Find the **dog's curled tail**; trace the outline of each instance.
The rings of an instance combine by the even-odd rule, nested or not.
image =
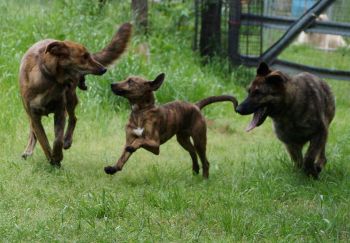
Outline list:
[[[201,109],[206,106],[212,103],[226,101],[231,101],[233,104],[235,110],[238,105],[238,102],[236,98],[234,96],[228,95],[222,95],[218,96],[211,96],[204,99],[194,104],[200,108],[198,109]]]
[[[93,54],[93,58],[104,66],[107,66],[111,64],[121,56],[121,55],[125,50],[131,36],[132,30],[132,24],[128,23],[123,23],[120,27],[110,42],[105,48],[98,52]]]

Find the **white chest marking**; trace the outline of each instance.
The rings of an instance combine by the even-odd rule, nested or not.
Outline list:
[[[137,127],[139,128],[133,129],[133,132],[136,136],[141,137],[143,134],[144,128],[143,128]]]
[[[46,94],[45,93],[43,94],[39,94],[30,102],[30,106],[33,108],[35,108],[39,109],[43,107],[45,105],[44,102],[45,98],[44,100]]]

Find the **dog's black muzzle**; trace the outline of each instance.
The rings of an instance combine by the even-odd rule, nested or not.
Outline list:
[[[250,98],[248,96],[242,103],[237,106],[236,111],[238,113],[241,115],[247,115],[251,114],[255,112],[259,109],[259,105],[255,104],[252,103]]]
[[[103,67],[101,67],[97,73],[97,75],[104,75],[102,74],[106,73],[107,69]]]
[[[128,91],[121,89],[117,89],[119,88],[115,87],[115,84],[111,84],[111,89],[113,93],[117,95],[122,96],[128,93],[126,92]]]

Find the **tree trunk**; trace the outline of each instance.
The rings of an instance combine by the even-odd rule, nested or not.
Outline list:
[[[202,56],[207,56],[212,57],[216,53],[220,52],[221,42],[221,18],[222,0],[203,0],[202,8],[201,13],[201,22],[200,45],[200,52]]]
[[[132,0],[131,4],[132,8],[133,17],[135,21],[137,31],[141,33],[147,33],[148,19],[148,1],[146,0]]]

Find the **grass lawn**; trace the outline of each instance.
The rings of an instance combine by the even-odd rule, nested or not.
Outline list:
[[[102,10],[87,1],[69,0],[52,1],[26,0],[10,1],[0,0],[0,15],[1,29],[0,54],[0,239],[5,242],[52,242],[107,242],[120,241],[173,242],[196,241],[226,242],[239,241],[295,242],[350,241],[350,153],[349,138],[350,102],[349,97],[350,83],[328,80],[336,96],[337,110],[335,119],[331,126],[327,154],[329,163],[318,181],[306,177],[294,168],[282,144],[276,139],[269,119],[260,127],[249,133],[245,133],[244,129],[251,117],[241,117],[233,112],[231,104],[215,104],[204,109],[208,122],[208,158],[211,164],[209,180],[203,180],[201,176],[192,176],[190,156],[173,139],[161,147],[161,152],[158,157],[141,149],[132,156],[122,171],[114,176],[106,175],[103,170],[104,166],[114,163],[122,149],[125,137],[123,128],[128,116],[128,105],[124,99],[113,96],[110,90],[110,83],[124,78],[130,74],[141,75],[153,79],[159,72],[165,72],[167,76],[164,84],[157,93],[157,99],[161,103],[176,99],[196,101],[206,96],[227,93],[235,94],[240,101],[245,97],[244,83],[250,81],[239,79],[239,71],[227,74],[225,64],[216,61],[206,66],[201,66],[199,57],[191,51],[192,25],[177,26],[178,16],[182,16],[181,21],[191,21],[180,4],[167,7],[151,4],[150,22],[151,26],[149,38],[135,35],[128,51],[107,74],[101,77],[90,76],[86,81],[90,89],[86,92],[78,91],[80,103],[77,109],[78,121],[72,149],[65,151],[61,169],[52,168],[38,145],[34,154],[29,160],[22,160],[20,156],[25,147],[29,130],[28,121],[20,100],[17,77],[20,59],[28,47],[38,40],[46,38],[70,39],[84,44],[92,51],[100,49],[109,39],[118,24],[130,20],[129,5],[127,1],[111,1]],[[136,51],[138,43],[149,42],[151,49],[151,60],[148,64]],[[52,142],[53,136],[53,118],[44,118],[46,130]]]

